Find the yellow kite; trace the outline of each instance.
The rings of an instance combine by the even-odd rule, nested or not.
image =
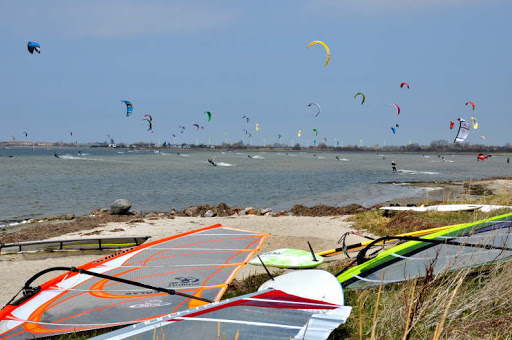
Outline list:
[[[327,57],[326,56],[326,61],[324,67],[327,66],[330,60],[330,52],[329,48],[324,42],[320,41],[313,41],[307,45],[307,49],[308,48],[313,45],[318,44],[319,44],[323,45],[326,51]]]

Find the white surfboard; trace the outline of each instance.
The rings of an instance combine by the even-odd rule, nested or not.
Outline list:
[[[422,206],[412,206],[407,207],[393,206],[380,207],[381,210],[402,211],[412,211],[421,212],[432,211],[445,212],[468,211],[479,210],[484,212],[488,212],[501,209],[512,208],[512,207],[497,205],[491,205],[469,204],[454,204],[452,205],[444,205]]]
[[[270,280],[261,285],[258,290],[259,291],[265,290],[270,288],[280,290],[290,294],[296,295],[311,299],[322,301],[339,305],[344,305],[344,299],[343,290],[337,279],[333,275],[326,271],[320,270],[309,270],[305,271],[296,271],[288,273],[275,277],[274,280]]]

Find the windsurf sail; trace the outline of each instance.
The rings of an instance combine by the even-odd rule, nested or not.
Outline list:
[[[378,242],[374,242],[375,238],[370,237],[362,235],[358,235],[364,237],[368,239],[368,241],[360,242],[352,244],[346,245],[346,236],[353,232],[343,234],[338,243],[342,243],[343,246],[332,249],[317,253],[317,255],[324,257],[329,257],[337,255],[344,253],[348,255],[347,253],[353,251],[360,250],[364,248],[373,242],[373,246],[379,246],[386,243],[387,244],[397,242],[399,241],[399,239],[390,237],[390,238]],[[440,227],[427,229],[396,235],[396,237],[409,236],[420,236],[452,228],[459,225],[452,225]]]
[[[244,265],[261,246],[268,235],[230,228],[218,224],[211,226],[155,241],[113,254],[76,268],[59,267],[47,269],[28,280],[23,289],[24,296],[17,300],[11,300],[0,312],[0,339],[21,339],[45,337],[64,333],[75,332],[135,323],[202,305],[212,301],[219,301],[236,272]],[[31,287],[32,282],[42,274],[57,269],[67,272],[36,287]]]
[[[468,122],[461,118],[458,118],[460,124],[459,125],[459,129],[454,141],[454,143],[460,143],[464,142],[467,137],[469,133],[470,128],[470,124]]]
[[[89,250],[93,249],[100,250],[125,248],[137,246],[142,244],[151,236],[134,236],[132,237],[109,237],[91,238],[69,239],[52,240],[36,241],[20,242],[0,244],[0,254],[19,252],[52,251],[73,250]]]
[[[350,268],[338,274],[338,280],[344,288],[365,288],[378,285],[382,282],[384,284],[400,282],[425,276],[427,270],[431,270],[434,275],[465,268],[474,268],[480,266],[508,260],[512,258],[512,213],[457,226],[421,237],[404,236],[399,238],[406,242],[382,252],[370,260],[364,259],[368,249],[373,245],[371,243],[357,255],[358,265]],[[379,242],[384,239],[379,239],[372,242]]]
[[[253,293],[179,313],[170,314],[163,317],[128,327],[93,338],[92,340],[125,339],[152,340],[156,338],[161,339],[277,339],[326,339],[335,328],[346,321],[352,308],[343,305],[343,292],[335,277],[324,271],[312,270],[288,273],[276,278],[276,284],[270,281],[261,286],[258,292]],[[322,297],[316,299],[309,296],[315,292]],[[299,284],[303,280],[308,281],[309,286]],[[280,278],[286,279],[280,284]],[[330,288],[325,289],[324,284]],[[332,280],[335,285],[330,285]]]

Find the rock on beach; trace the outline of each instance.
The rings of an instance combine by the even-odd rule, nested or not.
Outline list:
[[[113,215],[127,215],[131,207],[132,206],[130,202],[125,199],[118,199],[111,204],[110,209],[111,207],[110,213]]]

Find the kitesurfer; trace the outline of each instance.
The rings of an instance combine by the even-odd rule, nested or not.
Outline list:
[[[339,156],[336,156],[336,159],[339,160]]]
[[[217,166],[214,162],[212,158],[208,158],[208,162],[214,166]]]
[[[393,161],[391,162],[392,168],[392,172],[395,173],[397,172],[396,165],[397,164]]]
[[[54,153],[54,157],[59,158],[60,158],[58,154],[56,153]]]
[[[510,162],[510,160],[508,156],[507,158],[507,164],[511,163]]]
[[[248,154],[248,158],[252,158],[251,159],[253,158],[249,155]]]
[[[78,154],[81,155],[82,155],[81,151],[79,149]]]

